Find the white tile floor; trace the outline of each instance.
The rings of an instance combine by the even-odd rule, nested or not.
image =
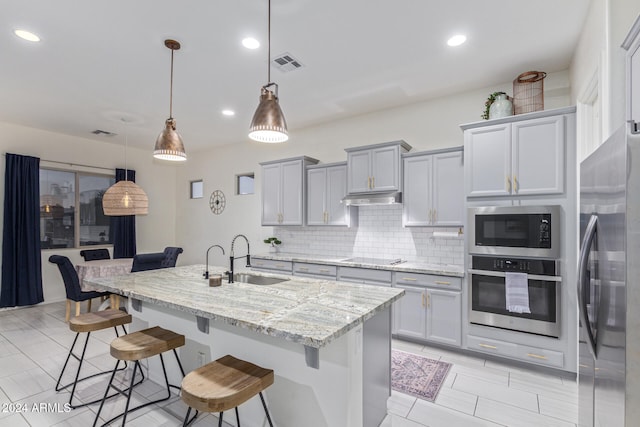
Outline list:
[[[464,427],[487,426],[539,427],[544,426],[575,427],[577,418],[577,389],[575,381],[479,358],[470,357],[446,350],[394,340],[394,347],[454,364],[434,404],[394,391],[388,403],[388,415],[380,427]],[[92,425],[98,405],[67,411],[64,406],[70,396],[68,392],[55,393],[54,387],[68,349],[75,337],[64,322],[64,303],[51,303],[28,308],[0,311],[0,427],[39,426],[72,426],[83,427]],[[175,394],[169,401],[132,413],[127,420],[127,425],[144,427],[179,426],[186,411],[186,407]],[[92,334],[87,351],[87,372],[112,369],[114,363],[109,353],[108,343],[115,337],[113,329]],[[77,392],[81,400],[86,401],[96,398],[106,387],[107,375],[80,383]],[[163,388],[147,380],[135,389],[135,402],[144,402],[160,397]],[[199,416],[195,426],[218,426],[214,415]],[[103,415],[113,413],[123,406],[122,399],[104,406]],[[272,414],[277,422],[278,414]]]

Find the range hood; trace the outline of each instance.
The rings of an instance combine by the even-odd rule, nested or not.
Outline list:
[[[356,206],[379,205],[397,204],[402,203],[402,192],[392,191],[394,192],[367,193],[355,194],[350,194],[344,197],[341,202],[347,206]]]

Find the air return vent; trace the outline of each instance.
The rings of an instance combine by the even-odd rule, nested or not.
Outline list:
[[[279,55],[273,59],[272,64],[274,67],[283,72],[289,72],[303,67],[302,63],[292,55],[289,53],[284,53]]]
[[[95,130],[91,132],[91,133],[95,135],[114,136],[118,134],[115,133],[98,129]]]

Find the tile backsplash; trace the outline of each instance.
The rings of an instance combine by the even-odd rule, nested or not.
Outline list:
[[[402,205],[389,205],[387,206],[359,206],[359,226],[354,228],[323,226],[295,227],[274,227],[274,233],[283,243],[280,248],[281,252],[340,257],[401,258],[408,261],[419,261],[432,264],[449,264],[462,266],[464,257],[464,236],[454,236],[436,237],[433,232],[457,233],[459,228],[425,227],[402,227]]]

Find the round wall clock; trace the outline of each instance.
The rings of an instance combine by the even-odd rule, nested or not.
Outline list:
[[[221,214],[224,210],[226,203],[225,195],[221,190],[216,190],[211,193],[210,199],[210,208],[213,214]]]

